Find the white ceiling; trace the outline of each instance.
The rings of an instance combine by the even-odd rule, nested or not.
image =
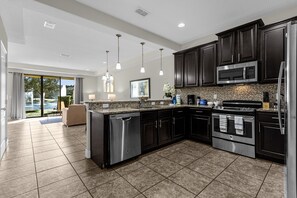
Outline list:
[[[87,71],[91,73],[104,71],[106,66],[102,63],[106,60],[105,50],[110,50],[110,69],[114,69],[117,58],[117,42],[115,34],[120,33],[124,36],[120,39],[121,51],[121,63],[138,57],[141,52],[141,41],[146,41],[145,54],[157,53],[158,49],[165,46],[165,54],[172,54],[174,47],[199,38],[222,31],[234,24],[240,24],[260,17],[268,13],[288,7],[297,5],[296,0],[189,0],[185,1],[175,0],[164,0],[160,1],[154,0],[79,0],[75,1],[71,0],[64,1],[52,0],[0,0],[0,13],[8,35],[9,45],[9,62],[47,66]],[[94,12],[90,12],[90,16],[75,14],[77,10],[73,8],[73,14],[71,10],[71,4],[78,6],[86,5],[97,10],[100,18],[104,13],[108,14],[104,21],[90,19],[96,17]],[[43,24],[45,20],[56,23],[56,30],[44,29]],[[149,12],[149,16],[143,17],[135,13],[136,8],[143,8]],[[187,26],[182,29],[177,28],[178,22],[184,22]],[[64,3],[68,9],[67,13],[58,7]],[[70,58],[62,57],[61,53],[70,55]],[[56,4],[55,8],[42,3]]]

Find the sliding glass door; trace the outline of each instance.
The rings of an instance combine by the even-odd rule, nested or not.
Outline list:
[[[68,106],[73,103],[74,78],[62,77],[46,76],[32,75],[25,75],[24,79],[25,81],[25,86],[26,118],[47,116],[51,114],[60,114],[62,109]]]

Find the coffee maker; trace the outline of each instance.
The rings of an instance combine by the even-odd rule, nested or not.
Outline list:
[[[190,105],[194,105],[195,103],[195,95],[188,95],[187,98],[187,104]]]

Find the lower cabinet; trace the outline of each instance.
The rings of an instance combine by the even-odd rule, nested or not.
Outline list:
[[[285,150],[285,135],[281,134],[280,127],[277,119],[278,117],[277,113],[268,113],[262,112],[257,114],[257,133],[256,137],[257,141],[256,148],[256,152],[259,157],[263,157],[272,160],[279,162],[284,162],[286,153]]]
[[[158,141],[159,145],[161,145],[169,143],[171,140],[172,142],[172,135],[171,131],[172,123],[171,125],[172,117],[172,110],[164,110],[158,112],[158,125],[159,123],[158,130]]]
[[[203,141],[203,142],[211,144],[211,110],[206,109],[201,110],[201,108],[191,108],[189,111],[188,118],[189,116],[189,138],[192,139]]]
[[[146,113],[141,113],[141,135],[142,151],[146,151],[154,148],[158,146],[158,116],[157,112],[144,112]]]
[[[172,123],[172,138],[175,139],[180,139],[185,137],[186,127],[186,119],[185,115],[186,110],[184,109],[179,109],[177,110],[173,110]]]

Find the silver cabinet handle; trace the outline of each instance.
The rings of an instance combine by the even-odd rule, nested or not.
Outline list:
[[[203,113],[203,111],[196,111],[196,113]]]
[[[284,133],[284,128],[282,127],[281,110],[281,83],[283,74],[284,66],[285,62],[283,61],[282,60],[280,67],[278,79],[277,94],[277,106],[278,116],[280,131],[283,136],[285,132]]]
[[[162,120],[160,120],[159,123],[159,128],[162,128]]]
[[[158,128],[158,124],[156,123],[158,123],[156,119],[155,124],[155,128]]]
[[[173,117],[172,120],[172,124],[175,125],[175,117]]]
[[[234,55],[232,55],[231,57],[231,61],[233,64],[234,59]]]
[[[240,60],[240,53],[238,53],[238,63]]]
[[[183,113],[183,111],[178,111],[178,113]]]
[[[272,117],[272,119],[277,120],[279,120],[279,117]],[[284,120],[284,118],[280,118],[283,120]]]

